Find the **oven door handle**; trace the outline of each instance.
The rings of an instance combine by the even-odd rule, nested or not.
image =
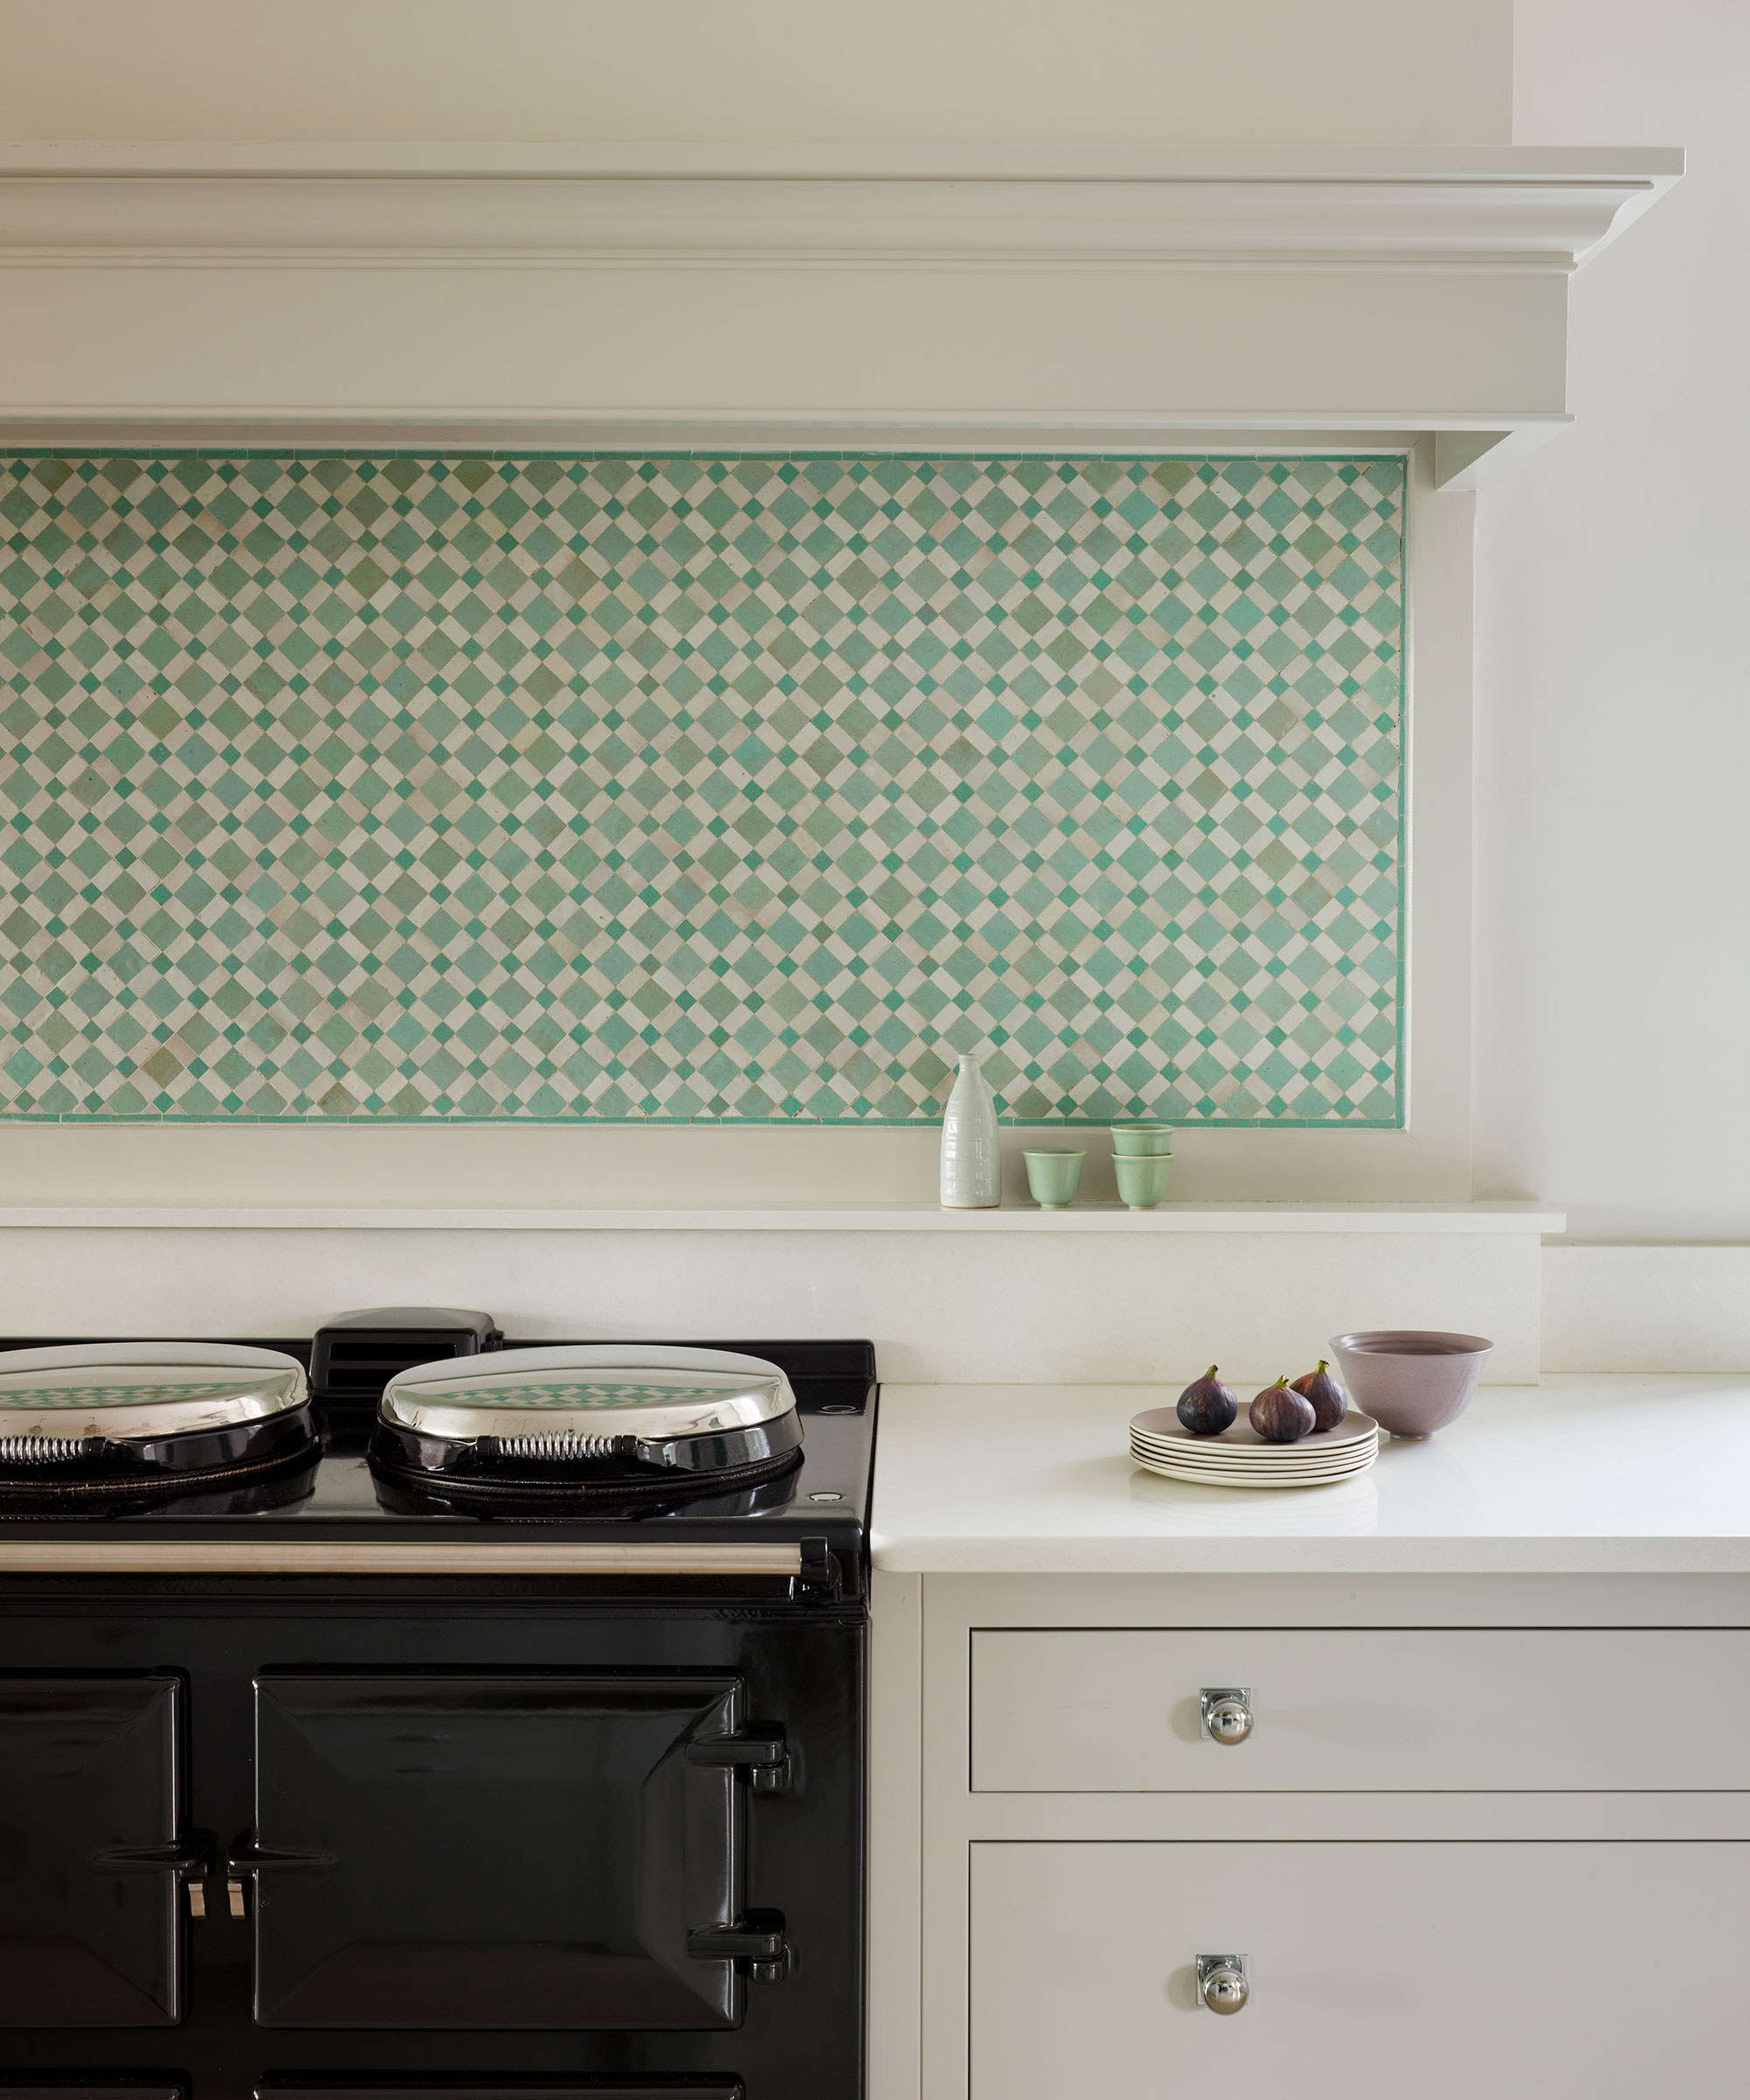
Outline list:
[[[192,1837],[155,1846],[109,1848],[89,1855],[85,1862],[88,1870],[99,1874],[116,1876],[169,1872],[186,1882],[204,1881],[213,1872],[211,1845]]]
[[[248,1914],[246,1891],[248,1881],[263,1873],[272,1872],[327,1872],[338,1865],[336,1857],[325,1853],[261,1846],[246,1835],[234,1841],[223,1865],[228,1911],[232,1919],[242,1920]]]
[[[332,1870],[339,1862],[332,1854],[262,1846],[245,1839],[234,1844],[226,1863],[227,1875],[234,1878],[266,1872],[321,1872]]]
[[[684,1755],[688,1764],[701,1767],[746,1770],[753,1792],[772,1794],[786,1790],[791,1780],[791,1766],[787,1744],[780,1732],[764,1736],[731,1736],[692,1740],[687,1744]]]
[[[783,1918],[774,1913],[758,1913],[738,1922],[695,1928],[686,1936],[685,1950],[690,1958],[746,1963],[746,1972],[755,1983],[772,1984],[782,1981],[792,1964],[792,1952],[786,1940]]]
[[[88,1872],[114,1877],[167,1872],[175,1876],[178,1886],[186,1889],[188,1911],[192,1919],[205,1919],[216,1900],[214,1845],[208,1833],[195,1831],[158,1846],[108,1848],[88,1856],[84,1863]]]

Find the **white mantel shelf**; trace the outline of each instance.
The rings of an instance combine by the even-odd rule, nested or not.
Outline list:
[[[712,1232],[1131,1235],[1189,1234],[1554,1235],[1565,1229],[1564,1214],[1531,1203],[1410,1204],[1282,1202],[1244,1205],[1169,1204],[1152,1211],[1132,1211],[1117,1205],[1089,1203],[1059,1212],[1023,1206],[973,1211],[877,1205],[822,1208],[752,1207],[732,1208],[472,1208],[331,1207],[18,1207],[0,1208],[0,1230],[130,1229],[605,1233]]]
[[[1452,486],[1560,431],[1566,412],[1566,282],[1682,176],[1681,152],[1644,148],[812,146],[72,144],[0,144],[0,441],[76,444],[912,450],[1396,449],[1435,433],[1435,480]]]

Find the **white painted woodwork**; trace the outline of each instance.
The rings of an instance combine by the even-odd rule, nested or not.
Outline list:
[[[972,1782],[975,1792],[1504,1792],[1750,1788],[1750,1632],[1719,1630],[1348,1629],[1346,1630],[982,1629],[972,1634]],[[1200,1737],[1198,1692],[1203,1687],[1250,1686],[1255,1728],[1245,1742],[1226,1746]]]
[[[0,1229],[78,1229],[639,1232],[809,1232],[1095,1234],[1216,1234],[1421,1236],[1537,1236],[1562,1229],[1564,1214],[1535,1204],[1510,1202],[1466,1204],[1168,1203],[1152,1212],[1079,1200],[1073,1208],[1052,1211],[1025,1204],[1007,1208],[921,1208],[900,1204],[848,1203],[830,1208],[743,1204],[705,1208],[661,1206],[598,1209],[531,1204],[515,1208],[275,1205],[226,1207],[213,1205],[0,1207]]]
[[[1750,1872],[1750,1789],[1684,1791],[1662,1772],[1648,1791],[1435,1791],[1418,1727],[1400,1728],[1396,1766],[1381,1757],[1374,1791],[993,1792],[975,1790],[972,1640],[987,1630],[1202,1634],[1212,1626],[1389,1634],[1406,1655],[1446,1628],[1483,1642],[1518,1628],[1557,1646],[1593,1639],[1626,1661],[1677,1630],[1725,1629],[1724,1643],[1685,1654],[1737,1657],[1750,1616],[1750,1574],[1229,1574],[1189,1565],[1175,1574],[944,1574],[925,1562],[921,1604],[900,1576],[877,1573],[876,1643],[892,1585],[894,1666],[921,1681],[914,1753],[922,1767],[921,1812],[896,1824],[871,1928],[885,1947],[877,2026],[894,2019],[908,2046],[881,2053],[878,2100],[1124,2100],[1228,2090],[1314,2100],[1460,2100],[1541,2094],[1634,2100],[1663,2090],[1736,2091],[1742,2022],[1730,1985],[1701,1995],[1692,2016],[1660,2001],[1657,1984],[1675,1950],[1728,1965],[1742,1937],[1740,1892]],[[1261,1996],[1227,2022],[1186,2006],[1185,1968],[1198,1951],[1248,1953]],[[886,1789],[900,1786],[904,1750],[896,1728],[876,1736]],[[1716,1677],[1689,1707],[1688,1735],[1704,1736]],[[1621,1700],[1600,1723],[1610,1739],[1641,1733]],[[916,2010],[892,1998],[909,1974],[918,1976]],[[1551,1959],[1526,1968],[1527,1945],[1548,1939]],[[1522,1968],[1534,1985],[1518,1997],[1506,1984]]]
[[[922,1840],[923,1768],[919,1750],[922,1720],[921,1643],[922,1578],[875,1574],[872,1578],[869,1674],[867,1927],[867,1983],[872,2014],[867,2031],[868,2100],[914,2100],[920,2067],[921,1922],[918,1868]]]
[[[970,1726],[970,1634],[983,1628],[1172,1628],[1195,1632],[1220,1624],[1265,1628],[1534,1628],[1657,1629],[1750,1627],[1750,1573],[1650,1572],[1632,1566],[1617,1572],[1390,1572],[1385,1579],[1360,1579],[1361,1572],[1271,1572],[1185,1570],[1166,1573],[1050,1572],[968,1573],[930,1568],[925,1595],[935,1676],[933,1703],[965,1737]],[[970,1787],[970,1760],[962,1754],[956,1776],[962,1790]],[[882,1461],[888,1450],[884,1420]],[[1501,1395],[1507,1406],[1520,1396]]]
[[[1588,150],[1512,148],[872,145],[566,145],[60,144],[32,141],[0,145],[0,255],[11,261],[266,259],[290,255],[360,262],[431,258],[487,265],[523,256],[577,260],[844,262],[941,260],[968,267],[1178,262],[1566,274],[1591,258],[1679,177],[1682,156],[1648,148]]]
[[[1477,2100],[1477,2096],[1585,2095],[1587,2100],[1643,2100],[1656,2092],[1728,2093],[1743,2081],[1743,2003],[1732,1970],[1741,1945],[1746,1852],[1736,1844],[980,1844],[972,1846],[970,2100],[1159,2100],[1162,2094],[1221,2093],[1335,2100]],[[1252,1997],[1239,2014],[1218,2018],[1196,2005],[1194,1963],[1203,1951],[1248,1955]]]
[[[1504,147],[815,146],[14,144],[0,150],[0,263],[12,272],[0,312],[0,434],[103,432],[277,439],[553,443],[1074,444],[1170,449],[1203,431],[1377,433],[1452,432],[1435,479],[1467,487],[1484,462],[1548,437],[1565,424],[1566,279],[1679,178],[1682,156],[1650,149],[1554,152]]]

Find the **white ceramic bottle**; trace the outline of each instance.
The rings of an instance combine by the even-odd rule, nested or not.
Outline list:
[[[943,1208],[997,1208],[1001,1200],[1001,1163],[995,1100],[977,1056],[969,1054],[959,1057],[957,1076],[947,1103],[942,1132],[940,1200]]]

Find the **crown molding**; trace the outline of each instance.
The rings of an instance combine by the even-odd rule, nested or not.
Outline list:
[[[1681,176],[1682,154],[1659,150],[1118,148],[811,148],[335,145],[256,147],[207,143],[182,145],[0,145],[0,262],[46,265],[287,265],[504,267],[738,268],[1159,269],[1442,270],[1569,274],[1592,256]]]

